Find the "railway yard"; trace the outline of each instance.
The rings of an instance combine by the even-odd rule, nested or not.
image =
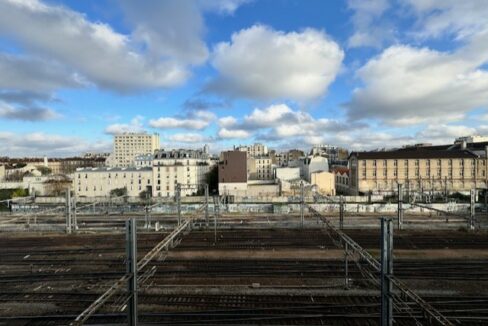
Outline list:
[[[344,246],[323,222],[310,216],[306,218],[304,228],[297,227],[297,217],[283,216],[245,216],[225,215],[219,219],[219,228],[196,221],[191,228],[176,238],[171,249],[160,251],[145,267],[139,279],[138,316],[140,325],[196,325],[209,324],[232,325],[379,325],[380,311],[380,290],[374,279],[379,277],[378,271],[372,270],[362,258],[350,254],[347,261],[347,277]],[[126,216],[85,217],[79,217],[80,230],[75,234],[63,234],[59,232],[2,232],[0,239],[0,325],[70,325],[76,317],[126,273],[126,241],[122,223]],[[462,221],[452,219],[446,224],[446,216],[405,216],[405,229],[394,231],[394,276],[454,325],[488,325],[488,234],[485,230],[467,231]],[[380,253],[380,235],[378,216],[357,216],[367,227],[351,222],[355,217],[349,216],[345,224],[343,233],[378,260]],[[85,325],[106,324],[126,324],[127,293],[124,287],[111,297],[86,321]],[[395,301],[394,320],[395,325],[437,325],[418,304],[394,289],[401,301]],[[176,217],[153,218],[162,223],[159,231],[144,228],[144,217],[140,215],[137,245],[139,261],[176,226]],[[95,233],[94,225],[104,227]],[[57,223],[54,217],[49,223]]]

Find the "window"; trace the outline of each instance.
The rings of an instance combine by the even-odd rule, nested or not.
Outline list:
[[[373,162],[373,166],[376,167],[377,166],[376,163],[377,163],[375,159]]]
[[[394,162],[394,166],[397,167],[398,163],[398,162],[395,158]]]
[[[376,177],[376,170],[373,170],[373,176]]]

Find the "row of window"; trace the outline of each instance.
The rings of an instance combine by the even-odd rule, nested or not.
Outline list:
[[[475,167],[475,160],[473,159],[458,159],[459,163],[462,167],[466,162],[466,164],[470,164]],[[436,159],[438,160],[426,160],[425,162],[427,166],[428,166],[432,165],[430,164],[436,162],[438,166],[442,165],[442,160],[440,159]],[[419,166],[421,160],[417,159],[413,161],[415,166]],[[408,166],[409,162],[409,160],[403,160],[403,162],[404,166]],[[398,166],[398,160],[393,160],[393,166]],[[373,160],[372,162],[373,166],[377,166],[377,164],[378,160]],[[453,163],[453,159],[449,159],[448,161],[448,165],[452,165]],[[362,166],[366,166],[366,160],[361,160],[361,162]],[[383,166],[386,166],[388,160],[382,160]],[[483,160],[481,160],[481,165],[485,166],[486,162]]]

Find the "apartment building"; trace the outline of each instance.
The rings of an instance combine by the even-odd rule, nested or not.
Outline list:
[[[156,152],[153,158],[153,167],[152,165],[154,187],[153,188],[153,197],[167,197],[175,195],[177,188],[177,183],[182,185],[181,196],[188,196],[197,192],[200,186],[206,183],[206,176],[212,166],[213,162],[205,151],[197,150],[185,150],[181,149],[168,151],[161,150]]]
[[[247,160],[248,180],[274,180],[273,165],[273,161],[271,157],[267,156],[259,156],[255,157],[249,157]]]
[[[354,152],[349,156],[350,178],[350,191],[354,194],[373,192],[387,192],[395,191],[399,183],[404,184],[406,188],[417,191],[452,192],[466,192],[474,188],[486,188],[488,184],[488,167],[487,158],[488,144],[480,143],[470,146],[465,143],[461,144],[434,146],[425,146],[411,147],[388,151],[364,152]]]
[[[114,136],[114,149],[109,161],[110,166],[115,167],[128,167],[133,165],[135,156],[145,154],[154,154],[154,152],[160,148],[160,139],[159,134],[155,133],[154,134],[138,133],[125,133]]]
[[[152,187],[153,172],[151,168],[79,168],[74,174],[74,190],[77,196],[82,197],[102,197],[109,196],[111,191],[115,189],[126,188],[128,196],[135,197],[144,191],[151,191]]]
[[[243,146],[241,145],[235,148],[234,150],[246,152],[248,158],[251,157],[266,156],[269,154],[267,145],[262,144],[258,143],[254,143],[256,144]]]
[[[220,194],[245,192],[247,191],[247,153],[239,150],[235,150],[231,151],[226,151],[221,153],[221,155],[218,167],[218,174],[219,192]]]

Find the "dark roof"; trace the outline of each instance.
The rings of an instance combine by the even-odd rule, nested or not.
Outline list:
[[[446,150],[443,149],[439,150],[432,150],[424,148],[410,148],[408,149],[403,149],[388,151],[355,152],[350,153],[350,157],[355,156],[359,159],[428,159],[451,158],[476,158],[479,156],[474,153],[468,150],[460,150],[456,149]]]

